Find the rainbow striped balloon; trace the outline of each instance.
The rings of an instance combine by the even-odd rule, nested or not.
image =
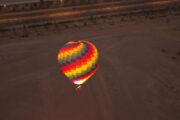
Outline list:
[[[87,41],[71,41],[67,43],[59,50],[58,57],[58,62],[63,73],[75,84],[80,85],[87,81],[94,73],[97,70],[98,66],[98,52],[95,46],[91,43]]]

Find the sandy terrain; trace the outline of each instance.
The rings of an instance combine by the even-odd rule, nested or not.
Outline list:
[[[102,19],[97,20],[95,25],[91,25],[93,22],[67,24],[69,25],[50,26],[39,28],[34,28],[22,30],[17,30],[0,33],[0,120],[179,120],[180,118],[180,55],[180,18],[179,14],[171,14],[170,12],[168,16],[157,15],[153,16],[145,16],[125,17]],[[59,69],[57,61],[57,53],[61,46],[71,40],[87,40],[95,44],[99,51],[100,57],[100,65],[97,71],[82,88],[82,92],[78,94],[75,90],[75,85],[65,77]]]

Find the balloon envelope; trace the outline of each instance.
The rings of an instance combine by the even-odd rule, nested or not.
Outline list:
[[[75,84],[80,85],[87,81],[88,79],[89,78],[94,74],[98,67],[98,52],[95,46],[91,43],[87,41],[71,41],[67,43],[59,50],[58,55],[58,62],[63,73]]]

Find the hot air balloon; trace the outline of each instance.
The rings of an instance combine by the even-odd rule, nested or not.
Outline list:
[[[98,67],[98,52],[95,46],[91,43],[87,41],[83,41],[81,40],[79,41],[71,41],[67,43],[59,50],[58,55],[58,63],[60,64],[60,68],[63,73],[75,84],[77,85],[77,86],[76,90],[79,91],[81,90],[81,87],[83,83],[84,83],[94,74]]]

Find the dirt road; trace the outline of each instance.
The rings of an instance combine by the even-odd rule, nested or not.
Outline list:
[[[97,17],[117,14],[121,14],[126,13],[126,14],[131,13],[138,11],[140,12],[149,10],[150,11],[155,10],[159,10],[164,9],[168,7],[171,8],[176,6],[177,8],[180,4],[180,0],[166,0],[152,1],[154,0],[148,1],[140,1],[136,0],[138,1],[119,2],[105,3],[101,4],[89,5],[73,7],[62,8],[44,9],[38,10],[34,10],[19,12],[2,13],[0,16],[0,29],[12,28],[17,27],[22,27],[26,25],[26,26],[39,25],[50,23],[56,23],[79,20],[86,19],[89,17]]]
[[[0,120],[180,120],[180,110],[180,52],[180,16],[170,14],[169,16],[148,19],[143,16],[138,16],[131,18],[113,18],[102,21],[98,21],[98,25],[88,25],[88,27],[75,27],[63,30],[55,30],[54,26],[45,29],[28,30],[29,37],[25,37],[19,36],[20,31],[16,34],[10,31],[6,32],[0,34],[0,111]],[[99,67],[97,71],[82,88],[82,92],[78,94],[75,90],[75,86],[62,74],[58,66],[57,57],[57,53],[61,46],[71,40],[87,40],[95,44],[99,51],[100,56]]]

